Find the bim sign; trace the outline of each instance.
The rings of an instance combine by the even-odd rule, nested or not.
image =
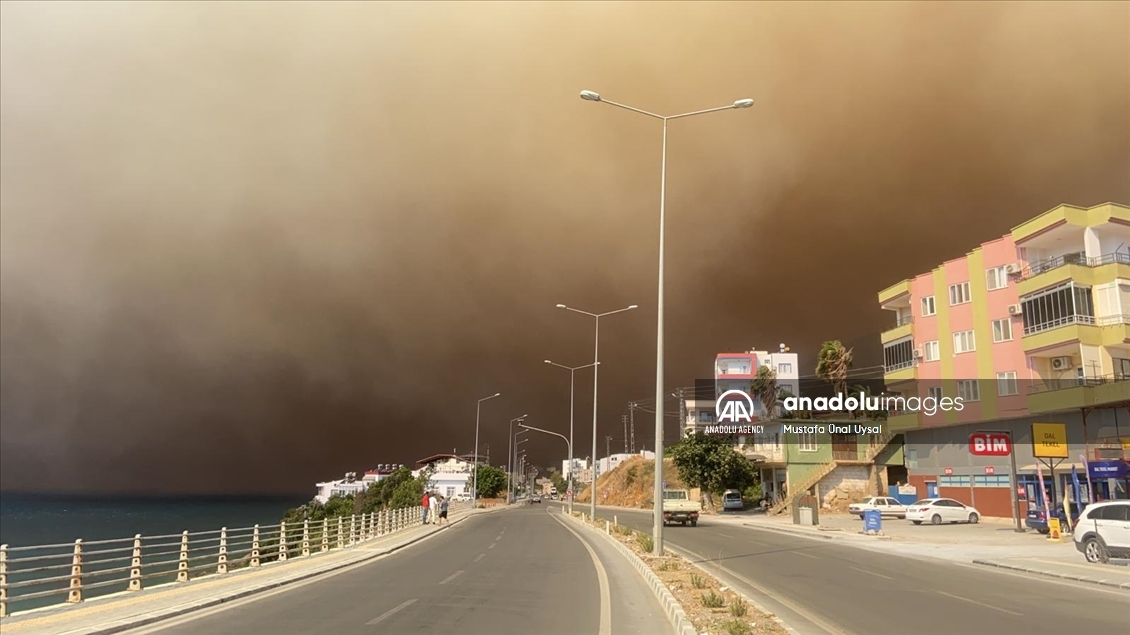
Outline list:
[[[1005,434],[981,433],[975,433],[970,436],[969,445],[971,454],[981,456],[1008,456],[1011,452],[1011,447],[1009,435]]]

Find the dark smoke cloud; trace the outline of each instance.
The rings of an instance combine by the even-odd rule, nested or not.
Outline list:
[[[1126,3],[351,3],[4,3],[0,19],[2,314],[0,483],[5,489],[132,490],[175,492],[308,491],[313,481],[381,462],[409,462],[433,452],[472,449],[475,399],[501,390],[503,398],[484,404],[482,438],[496,464],[505,460],[506,420],[525,412],[547,428],[567,429],[568,375],[540,360],[580,365],[592,359],[592,322],[552,308],[559,301],[597,312],[635,303],[642,308],[602,324],[601,431],[621,447],[624,402],[653,394],[659,123],[576,99],[581,88],[665,114],[756,98],[755,108],[671,123],[668,174],[667,384],[675,388],[707,375],[715,352],[788,342],[808,361],[824,338],[877,345],[876,290],[956,256],[1054,205],[1130,201],[1130,11]],[[591,374],[577,373],[577,455],[590,454]],[[524,446],[539,463],[561,459],[559,440],[539,437]],[[636,444],[651,447],[653,424],[639,416]]]

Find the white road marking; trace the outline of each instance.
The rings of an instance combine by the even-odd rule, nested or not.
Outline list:
[[[414,603],[418,600],[412,599],[406,601],[394,608],[373,619],[366,623],[366,625],[373,625],[377,624]]]
[[[1017,616],[1023,616],[1023,613],[1016,612],[971,599],[951,594],[941,591],[936,591],[940,594],[954,599],[958,599],[964,601],[987,608]]]
[[[478,562],[483,558],[484,558],[486,554],[484,553],[479,555],[472,561],[476,563]]]
[[[714,532],[715,534],[716,535],[724,537],[731,539],[735,538],[734,537],[730,535],[722,533],[723,532]]]
[[[881,574],[867,570],[857,567],[851,566],[850,568],[867,574],[891,580],[895,578],[885,575]]]
[[[497,542],[493,543],[487,548],[489,549],[493,549],[497,544]]]
[[[797,551],[792,552],[792,553],[814,559],[822,559],[820,558],[803,552]]]
[[[600,618],[599,635],[611,635],[611,601],[610,590],[607,573],[594,550],[583,537],[563,520],[551,515],[557,521],[578,539],[588,552],[597,572],[600,594]]]
[[[438,584],[443,585],[451,581],[460,575],[464,573],[464,570],[459,570],[448,577]]]

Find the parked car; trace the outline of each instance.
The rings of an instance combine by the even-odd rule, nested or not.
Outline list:
[[[737,490],[727,490],[723,495],[723,510],[740,510],[744,508],[741,492]]]
[[[906,518],[907,514],[907,508],[896,499],[887,497],[869,497],[861,502],[849,504],[848,512],[862,519],[865,511],[875,510],[879,511],[883,516],[893,516],[902,519]]]
[[[1048,517],[1043,506],[1031,506],[1028,511],[1025,520],[1025,524],[1028,528],[1037,530],[1040,534],[1047,534],[1050,530],[1048,526]],[[1070,503],[1071,523],[1068,522],[1067,515],[1063,505],[1060,504],[1055,507],[1055,518],[1059,518],[1061,525],[1061,531],[1070,532],[1074,529],[1070,526],[1076,523],[1080,515],[1080,510],[1078,504]]]
[[[1077,548],[1085,557],[1088,562],[1097,563],[1106,563],[1111,558],[1130,558],[1130,501],[1119,501],[1095,502],[1085,508],[1075,526],[1074,541]]]
[[[935,525],[946,523],[957,523],[962,522],[975,523],[979,522],[980,514],[974,507],[965,505],[953,499],[941,498],[933,498],[920,500],[906,507],[906,519],[919,526],[923,521],[928,521]]]
[[[540,504],[542,501],[541,496],[536,495],[531,498],[531,503],[536,503]]]

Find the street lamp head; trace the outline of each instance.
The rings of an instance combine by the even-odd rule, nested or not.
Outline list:
[[[557,303],[556,308],[564,309],[567,308],[566,305],[562,304],[558,304]]]
[[[582,90],[580,93],[580,97],[584,100],[597,102],[601,101],[600,95],[594,91]]]
[[[546,359],[545,361],[544,359],[544,363],[548,364],[552,364],[553,362],[550,360]]]
[[[492,395],[492,399],[494,397],[499,397],[500,395],[500,393],[494,393],[496,394]]]
[[[628,308],[629,310],[633,310],[638,308],[638,305],[631,305]]]
[[[732,107],[736,109],[749,108],[754,104],[754,100],[749,98],[735,101]]]

